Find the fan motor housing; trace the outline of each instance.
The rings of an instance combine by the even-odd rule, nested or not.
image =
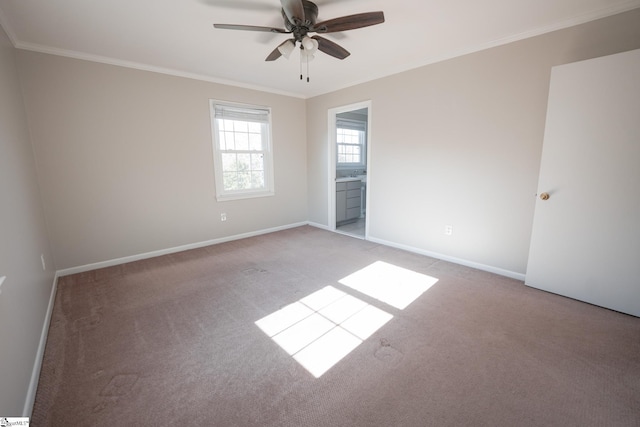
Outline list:
[[[318,8],[316,4],[310,1],[306,0],[302,0],[303,7],[305,16],[304,22],[301,22],[300,26],[296,26],[295,23],[290,22],[285,13],[284,9],[280,10],[284,19],[284,25],[287,30],[293,32],[296,36],[298,32],[303,33],[302,36],[306,35],[306,33],[316,22],[317,17],[318,13]]]

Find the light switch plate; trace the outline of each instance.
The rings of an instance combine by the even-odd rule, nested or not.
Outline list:
[[[6,276],[0,276],[0,295],[2,292],[2,288],[1,290],[2,285],[6,278]]]

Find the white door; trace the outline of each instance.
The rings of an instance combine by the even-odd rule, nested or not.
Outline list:
[[[530,286],[640,317],[640,49],[601,58],[554,67],[552,73],[538,192],[550,194],[547,200],[537,198],[529,257],[525,283]]]

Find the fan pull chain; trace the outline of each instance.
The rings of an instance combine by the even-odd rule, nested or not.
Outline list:
[[[303,54],[304,50],[303,46],[300,46],[300,80],[303,80],[303,56],[306,60],[306,80],[308,84],[310,82],[309,71],[309,57],[304,52]]]

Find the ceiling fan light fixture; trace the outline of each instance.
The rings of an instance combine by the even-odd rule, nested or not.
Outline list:
[[[318,41],[309,37],[310,36],[304,36],[304,37],[301,42],[304,49],[309,55],[312,55],[317,51],[318,47]]]
[[[284,42],[278,46],[278,49],[283,56],[288,59],[293,51],[295,47],[295,43],[293,40],[289,39]]]
[[[293,40],[286,40],[286,41],[279,45],[278,47],[278,51],[288,60],[295,47],[295,44]]]

